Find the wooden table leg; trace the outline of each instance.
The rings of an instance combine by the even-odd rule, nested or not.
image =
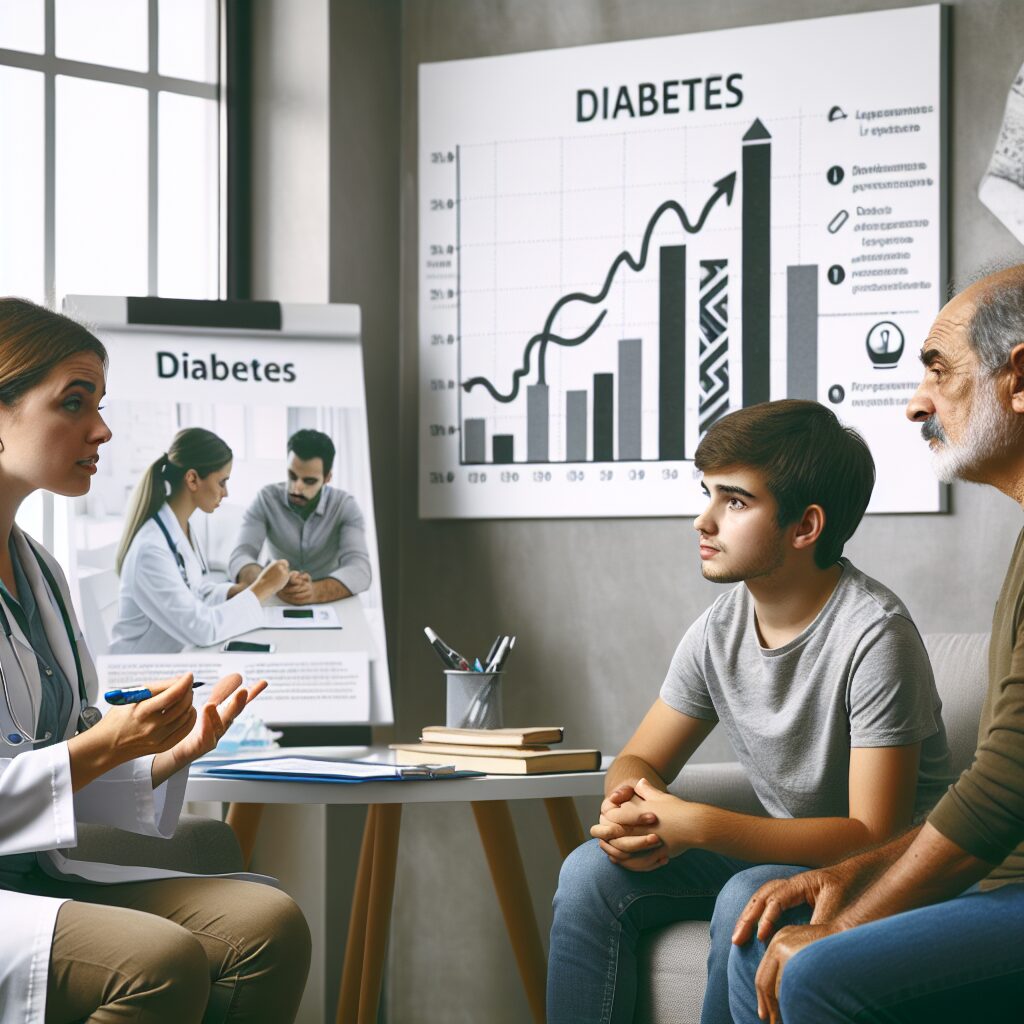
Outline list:
[[[337,1024],[355,1024],[358,1016],[360,989],[363,965],[367,918],[373,863],[375,834],[377,815],[377,805],[370,805],[368,809],[364,827],[346,941],[343,969],[336,1018]]]
[[[545,1024],[546,963],[524,869],[508,805],[506,801],[478,801],[471,804],[481,838],[534,1021]]]
[[[226,821],[235,833],[242,853],[244,868],[248,869],[250,864],[259,827],[265,805],[256,803],[240,803],[234,802],[229,804]]]
[[[367,910],[364,948],[357,1024],[377,1024],[380,991],[393,899],[402,804],[382,804],[376,806],[372,866]]]
[[[586,839],[581,822],[572,797],[555,797],[543,799],[559,851],[563,861],[575,849],[584,843]]]

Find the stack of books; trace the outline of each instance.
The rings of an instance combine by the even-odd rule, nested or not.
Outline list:
[[[421,743],[390,744],[398,764],[405,765],[431,763],[453,764],[456,769],[479,771],[491,774],[528,775],[543,773],[598,770],[601,764],[601,752],[591,749],[551,749],[550,745],[562,743],[563,727],[504,728],[500,729],[466,729],[432,726],[422,729]]]

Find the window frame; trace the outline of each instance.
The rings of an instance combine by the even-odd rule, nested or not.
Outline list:
[[[148,0],[148,71],[141,72],[57,57],[55,52],[56,0],[44,0],[44,52],[40,54],[0,47],[0,65],[42,73],[44,86],[44,303],[51,308],[56,307],[56,78],[61,75],[105,83],[135,87],[146,91],[148,104],[147,179],[148,240],[147,247],[147,295],[157,295],[159,247],[159,93],[164,92],[217,101],[220,129],[218,140],[218,256],[218,298],[224,293],[226,255],[224,230],[227,181],[223,171],[226,148],[224,106],[225,58],[224,35],[224,0],[217,1],[217,26],[218,82],[206,83],[159,74],[159,0]]]
[[[248,14],[237,0],[216,0],[216,82],[202,82],[159,74],[159,0],[147,0],[148,71],[135,71],[56,56],[56,0],[44,0],[44,53],[37,53],[0,47],[0,66],[42,73],[44,94],[44,244],[43,293],[45,306],[56,309],[56,80],[59,75],[143,89],[147,95],[147,295],[158,295],[159,265],[159,94],[163,92],[216,101],[219,131],[217,141],[217,295],[212,298],[249,296],[232,294],[238,287],[229,275],[229,267],[238,267],[247,293],[250,243],[248,233],[250,191],[244,168],[248,165],[248,124],[251,90],[248,59],[250,39]],[[42,494],[42,544],[58,556],[67,552],[58,551],[58,517],[66,519],[67,511],[56,507],[53,494]],[[233,178],[241,174],[244,188],[234,197]],[[243,15],[228,17],[227,5],[241,7]],[[240,60],[243,74],[231,71]],[[236,133],[239,123],[245,130]]]

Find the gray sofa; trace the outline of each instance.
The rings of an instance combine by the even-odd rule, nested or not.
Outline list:
[[[650,933],[640,950],[641,981],[635,1020],[639,1024],[698,1024],[706,977],[706,960],[709,947],[709,928],[706,922],[683,922]],[[988,634],[935,634],[924,638],[933,665],[955,772],[963,771],[971,762],[976,745],[978,724],[987,685]],[[688,765],[669,789],[676,795],[748,813],[765,814],[738,763]]]

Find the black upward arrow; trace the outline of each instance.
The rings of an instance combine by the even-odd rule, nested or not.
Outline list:
[[[573,347],[581,344],[594,334],[608,312],[604,309],[585,332],[574,338],[565,338],[552,333],[553,324],[559,312],[569,303],[577,301],[592,304],[604,302],[618,270],[624,263],[635,272],[643,270],[647,263],[651,239],[661,217],[670,211],[675,214],[685,232],[692,234],[700,231],[716,203],[724,196],[727,204],[731,204],[736,182],[736,173],[732,172],[714,183],[714,190],[704,205],[695,223],[691,222],[684,208],[674,200],[668,200],[659,206],[649,220],[644,233],[639,256],[634,258],[628,250],[621,251],[611,263],[602,288],[596,293],[574,292],[563,296],[556,301],[546,318],[543,330],[530,338],[524,349],[523,365],[514,371],[511,390],[508,394],[501,394],[486,377],[474,377],[464,382],[462,386],[468,392],[478,385],[484,387],[496,401],[507,403],[515,400],[519,392],[520,380],[530,373],[532,351],[536,345],[540,346],[538,361],[538,384],[546,383],[545,365],[546,347],[550,343],[565,347]]]

